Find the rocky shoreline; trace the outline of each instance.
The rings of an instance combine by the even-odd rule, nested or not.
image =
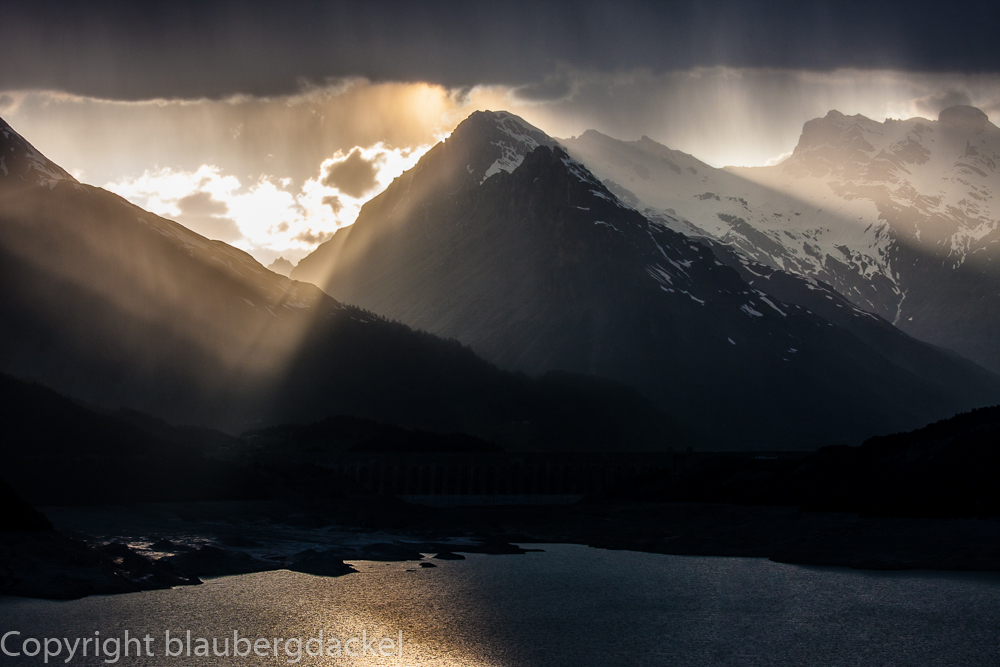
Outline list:
[[[44,508],[56,530],[0,531],[0,590],[1,594],[50,599],[71,599],[92,595],[125,593],[201,583],[201,578],[282,569],[323,576],[341,576],[354,572],[351,561],[415,561],[432,568],[434,560],[460,559],[462,553],[525,554],[519,544],[570,543],[595,547],[676,555],[766,558],[783,563],[888,570],[918,569],[966,571],[1000,570],[1000,519],[861,518],[857,514],[804,512],[795,508],[701,503],[583,502],[572,505],[467,507],[432,509],[384,499],[377,515],[381,528],[310,513],[277,502],[166,503],[126,506]]]

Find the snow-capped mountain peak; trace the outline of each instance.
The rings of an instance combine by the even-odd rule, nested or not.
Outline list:
[[[553,147],[558,145],[551,137],[514,114],[504,111],[482,111],[474,113],[457,127],[448,142],[465,147],[470,153],[466,168],[471,177],[480,184],[493,175],[502,171],[509,173],[519,166],[527,154],[542,145]]]
[[[561,142],[619,197],[665,227],[731,248],[751,261],[829,284],[855,305],[877,314],[920,338],[951,348],[994,370],[1000,370],[1000,351],[991,314],[1000,308],[983,308],[982,299],[1000,299],[1000,131],[979,108],[960,106],[944,109],[936,121],[920,118],[879,121],[834,111],[804,124],[800,140],[790,158],[773,167],[715,169],[650,140],[620,141],[591,132]]]

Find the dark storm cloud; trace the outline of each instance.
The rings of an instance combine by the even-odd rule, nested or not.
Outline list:
[[[476,3],[456,2],[255,2],[44,2],[5,8],[0,30],[0,89],[45,88],[115,99],[222,97],[232,94],[271,95],[293,92],[303,85],[348,76],[363,76],[375,81],[424,81],[455,87],[487,83],[534,87],[524,93],[549,99],[560,92],[559,67],[608,72],[647,68],[655,72],[703,66],[768,67],[824,70],[842,67],[971,72],[1000,71],[1000,50],[995,47],[993,2],[922,3],[918,2],[773,2],[746,0],[662,2],[550,1]]]
[[[562,100],[570,97],[575,89],[573,73],[561,69],[561,71],[545,77],[540,81],[517,87],[514,91],[515,96],[520,100],[532,102],[550,102]]]
[[[359,198],[376,187],[378,183],[377,179],[378,169],[374,162],[366,160],[359,149],[355,149],[342,161],[334,163],[328,167],[322,181],[323,185],[336,188],[350,197]]]

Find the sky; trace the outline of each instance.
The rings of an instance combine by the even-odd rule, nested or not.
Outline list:
[[[774,164],[794,148],[804,122],[834,109],[877,119],[935,115],[950,104],[974,104],[1000,123],[1000,51],[995,44],[993,11],[989,3],[851,2],[385,2],[47,2],[4,7],[0,30],[0,115],[40,150],[83,181],[110,189],[147,209],[246,250],[266,264],[280,255],[296,262],[340,227],[352,223],[360,207],[476,109],[508,109],[556,137],[575,136],[591,128],[622,139],[651,138],[717,166]]]

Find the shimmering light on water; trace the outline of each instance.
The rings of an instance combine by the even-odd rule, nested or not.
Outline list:
[[[157,658],[121,658],[118,664],[152,666],[288,665],[289,655],[237,658],[169,658],[162,656],[164,631],[223,640],[237,630],[242,638],[312,638],[322,629],[325,637],[404,637],[403,657],[301,657],[300,665],[498,666],[671,665],[1000,665],[1000,576],[990,574],[878,573],[797,567],[760,560],[665,556],[548,544],[546,552],[515,556],[470,555],[466,561],[437,561],[438,568],[419,568],[416,563],[356,563],[361,573],[330,579],[282,571],[217,579],[197,587],[61,603],[0,598],[0,631],[20,630],[24,637],[90,637],[97,629],[103,638],[152,634]],[[41,658],[2,657],[2,665],[43,664]],[[102,659],[77,657],[71,665],[102,665]]]

